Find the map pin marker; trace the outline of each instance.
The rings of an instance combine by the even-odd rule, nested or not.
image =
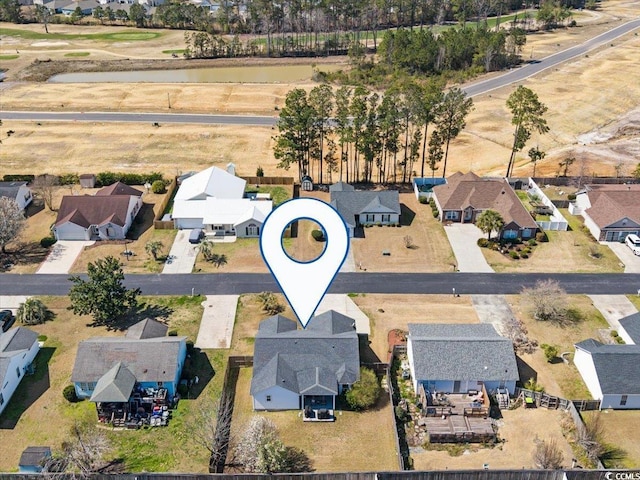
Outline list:
[[[307,325],[346,258],[349,246],[349,236],[347,226],[336,210],[328,204],[320,200],[312,198],[299,198],[285,202],[272,211],[264,222],[260,238],[261,255],[304,329]],[[282,236],[284,231],[292,221],[306,219],[314,221],[320,225],[324,232],[326,241],[324,252],[317,258],[308,262],[301,262],[292,258],[286,253],[282,244]]]

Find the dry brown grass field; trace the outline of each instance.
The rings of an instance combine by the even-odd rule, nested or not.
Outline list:
[[[97,169],[107,165],[114,169],[138,171],[157,169],[169,174],[234,161],[241,175],[252,175],[260,164],[268,175],[277,173],[272,152],[272,128],[242,127],[163,125],[158,130],[146,125],[119,125],[56,123],[39,124],[4,120],[6,127],[17,133],[3,140],[0,162],[3,173],[32,171],[36,173],[85,170],[88,164]],[[556,175],[560,159],[573,154],[585,162],[585,170],[603,175],[614,175],[614,166],[621,161],[627,171],[637,163],[634,147],[637,130],[627,128],[625,137],[621,136],[629,117],[640,103],[640,84],[627,80],[640,77],[640,37],[630,34],[597,51],[526,81],[549,107],[547,117],[551,131],[543,138],[531,138],[530,145],[539,144],[549,155],[539,166],[539,173]],[[4,85],[0,102],[1,109],[160,111],[168,111],[167,93],[171,99],[172,111],[189,112],[275,115],[275,106],[282,106],[286,92],[295,86],[311,86],[310,82],[291,84],[76,84],[23,83]],[[466,130],[452,143],[448,172],[474,170],[481,173],[502,173],[508,157],[512,129],[505,101],[513,87],[506,87],[474,99],[475,109],[469,116]],[[184,48],[183,33],[162,31],[162,35],[154,40],[113,42],[93,40],[75,40],[47,43],[4,36],[1,45],[4,53],[19,50],[19,59],[5,61],[10,76],[37,58],[59,58],[70,51],[88,51],[100,58],[166,58],[165,48]],[[637,14],[633,5],[621,0],[602,2],[599,12],[575,12],[580,27],[530,35],[523,55],[539,58],[579,43],[584,39],[621,23]],[[54,25],[53,32],[114,32],[106,27],[75,27]],[[617,123],[608,142],[596,144],[583,135],[613,128]],[[531,174],[526,153],[522,151],[517,162],[516,174]],[[20,26],[37,32],[41,25]]]

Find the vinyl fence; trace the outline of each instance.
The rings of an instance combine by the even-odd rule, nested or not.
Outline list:
[[[531,177],[528,184],[528,193],[529,197],[537,196],[544,205],[552,209],[552,213],[549,221],[538,221],[536,222],[541,229],[549,231],[566,231],[568,228],[568,223],[556,206],[546,195]]]

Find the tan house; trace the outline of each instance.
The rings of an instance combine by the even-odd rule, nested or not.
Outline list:
[[[93,196],[86,195],[70,196],[63,197],[53,230],[56,240],[101,240],[124,239],[142,205],[142,192],[130,186],[117,182],[100,190]]]
[[[597,241],[623,241],[630,234],[640,235],[640,184],[623,185],[589,185],[576,195],[575,203],[571,205],[570,213],[581,214],[584,218],[584,223]]]
[[[506,239],[520,238],[524,239],[533,238],[538,230],[538,226],[533,218],[523,205],[516,194],[505,179],[480,177],[472,172],[464,174],[458,172],[447,179],[447,184],[433,186],[433,197],[439,213],[439,217],[442,222],[475,223],[479,215],[486,210],[494,210],[501,215],[505,223],[499,234],[499,238]]]

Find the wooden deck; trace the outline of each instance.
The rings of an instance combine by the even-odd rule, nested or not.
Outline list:
[[[446,399],[446,404],[427,408],[427,415],[419,420],[426,428],[430,442],[435,443],[470,442],[484,442],[494,440],[496,437],[488,407],[483,405],[471,404],[469,395],[464,394],[449,394]]]

